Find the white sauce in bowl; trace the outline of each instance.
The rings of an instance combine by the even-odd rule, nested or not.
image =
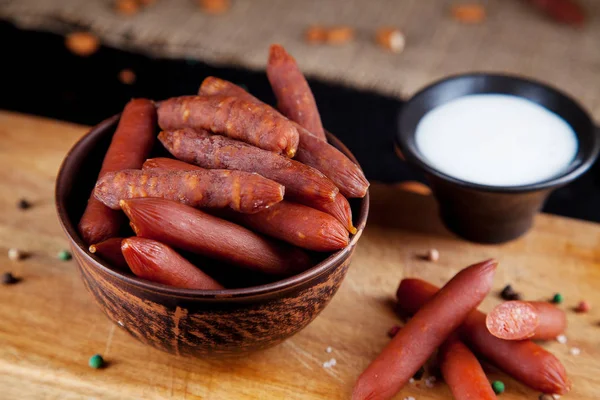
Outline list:
[[[437,107],[427,113],[417,125],[415,136],[417,149],[429,165],[439,171],[455,178],[468,182],[493,186],[518,186],[536,183],[552,178],[564,172],[574,159],[578,148],[577,136],[569,124],[556,114],[533,102],[516,96],[499,94],[477,94],[464,96]]]

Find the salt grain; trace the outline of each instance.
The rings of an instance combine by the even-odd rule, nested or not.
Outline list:
[[[333,347],[329,346],[326,348],[326,352],[328,353],[332,353],[332,348]]]
[[[24,256],[23,252],[22,252],[18,249],[14,248],[10,248],[8,251],[8,258],[13,261],[17,261],[23,258]]]
[[[415,379],[414,378],[410,378],[409,381],[410,384],[414,384],[415,383]]]
[[[323,363],[323,367],[329,369],[327,368],[331,368],[337,364],[337,362],[335,358],[331,358],[330,360]]]
[[[574,347],[570,349],[570,354],[574,356],[578,356],[581,352],[580,348]]]
[[[563,344],[567,343],[567,337],[563,334],[560,335],[556,337],[557,342]]]
[[[553,394],[553,396],[552,394],[553,398],[557,400],[560,399],[561,396],[558,394]]]
[[[407,397],[405,397],[404,400],[415,400],[415,398],[411,396]]]
[[[440,255],[438,250],[436,249],[431,249],[427,252],[426,257],[427,261],[436,262],[439,260]]]
[[[437,380],[435,376],[431,376],[425,379],[425,385],[429,388],[433,388],[436,381]]]

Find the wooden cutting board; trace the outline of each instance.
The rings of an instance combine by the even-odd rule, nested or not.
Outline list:
[[[358,245],[349,273],[337,295],[321,315],[301,333],[272,349],[239,359],[204,360],[175,357],[145,346],[108,321],[85,290],[73,263],[58,260],[56,254],[68,245],[57,220],[53,196],[54,180],[60,163],[68,149],[86,131],[86,127],[0,111],[0,272],[11,271],[23,280],[14,286],[0,286],[0,399],[23,399],[347,399],[356,378],[388,340],[387,330],[399,322],[392,310],[395,290],[400,279],[408,276],[424,278],[441,285],[462,267],[493,256],[501,262],[494,285],[497,291],[509,282],[528,299],[547,299],[557,292],[563,293],[569,322],[568,343],[549,342],[544,346],[556,354],[565,365],[575,388],[566,398],[585,400],[598,399],[600,394],[600,225],[547,215],[538,216],[532,231],[522,239],[500,246],[475,245],[458,239],[447,232],[438,219],[433,198],[402,191],[397,187],[374,184],[368,226]],[[448,388],[438,381],[431,389],[421,382],[406,387],[396,398],[446,399],[451,397]],[[535,399],[539,394],[491,368],[489,378],[504,380],[507,389],[502,399]],[[87,366],[89,356],[100,352],[110,364],[106,369],[94,370]],[[12,246],[32,253],[28,259],[17,262],[9,261],[5,254]],[[576,314],[571,309],[580,299],[588,299],[594,308],[587,314]],[[431,263],[417,257],[431,248],[437,248],[441,255],[439,262]],[[33,208],[23,211],[15,205],[21,197],[32,200]],[[487,311],[500,301],[494,292],[480,308]],[[336,366],[324,369],[323,362],[336,359]],[[577,357],[569,353],[574,346],[582,351]]]

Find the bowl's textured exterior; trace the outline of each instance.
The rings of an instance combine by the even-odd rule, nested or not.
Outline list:
[[[306,284],[282,293],[276,293],[266,298],[231,302],[208,302],[197,299],[176,298],[172,295],[163,295],[138,288],[98,269],[90,261],[82,249],[74,246],[73,251],[85,285],[108,317],[142,342],[162,350],[175,354],[199,356],[211,353],[223,354],[244,353],[273,346],[307,326],[326,306],[338,289],[347,272],[353,250],[349,251],[342,262]]]
[[[86,182],[97,175],[102,159],[118,120],[116,115],[96,126],[75,145],[63,162],[57,179],[56,202],[60,221],[68,237],[83,282],[102,310],[110,319],[143,343],[174,354],[194,356],[243,354],[275,345],[306,327],[326,306],[339,288],[346,274],[357,242],[365,226],[368,213],[369,196],[351,201],[355,222],[359,231],[351,240],[349,245],[302,274],[273,283],[252,288],[217,291],[203,291],[172,288],[142,280],[114,269],[90,253],[75,228],[94,182]],[[330,135],[330,142],[354,159],[347,149],[334,137]]]

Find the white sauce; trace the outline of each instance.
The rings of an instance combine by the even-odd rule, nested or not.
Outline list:
[[[556,114],[533,102],[516,96],[497,94],[477,94],[458,98],[431,110],[422,118],[417,127],[415,137],[417,148],[429,165],[441,172],[463,181],[494,186],[517,186],[535,183],[555,177],[566,169],[574,159],[578,148],[578,141],[575,133],[569,124]]]

